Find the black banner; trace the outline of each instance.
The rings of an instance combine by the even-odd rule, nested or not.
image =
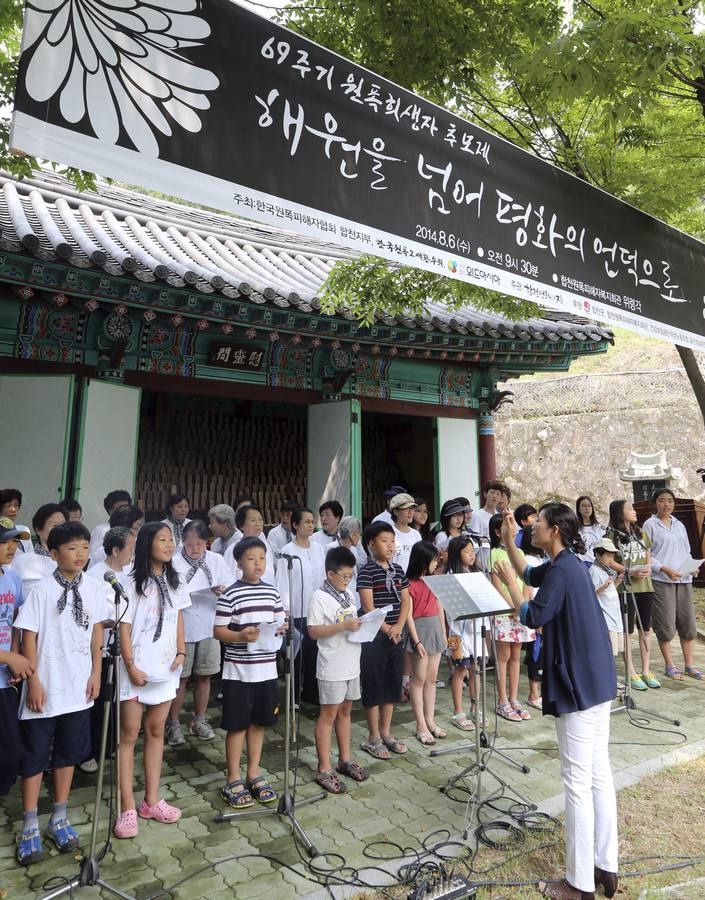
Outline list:
[[[598,318],[704,350],[705,245],[464,120],[228,0],[137,2],[133,8],[100,2],[101,16],[82,5],[28,1],[12,136],[13,147],[325,239],[330,242],[457,278],[554,308]],[[292,292],[296,292],[296,263],[292,267]]]

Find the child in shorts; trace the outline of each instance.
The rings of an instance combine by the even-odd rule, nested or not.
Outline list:
[[[104,585],[83,574],[89,555],[90,532],[82,523],[73,522],[56,525],[48,536],[47,547],[57,568],[31,588],[13,626],[22,632],[22,653],[35,671],[24,684],[20,704],[20,726],[23,750],[21,764],[23,806],[24,816],[22,831],[17,840],[17,860],[24,866],[42,859],[43,851],[38,821],[38,801],[44,771],[51,765],[54,785],[53,810],[46,833],[60,852],[71,852],[79,845],[79,837],[68,819],[67,808],[75,766],[90,756],[90,709],[100,691],[102,623],[110,617]]]
[[[284,611],[279,593],[273,586],[262,581],[267,565],[266,545],[262,539],[247,536],[234,547],[234,556],[242,576],[218,596],[213,636],[225,644],[225,659],[222,678],[223,702],[222,728],[227,731],[226,744],[227,780],[220,793],[227,804],[236,809],[252,808],[255,799],[263,804],[271,804],[279,798],[259,769],[265,729],[276,724],[279,709],[276,656],[282,638],[266,647],[257,646],[260,636],[259,624],[277,623],[279,637],[284,631]],[[241,779],[241,759],[245,744],[247,748],[246,780]]]
[[[315,731],[315,739],[318,758],[317,783],[330,793],[338,794],[348,790],[345,782],[338,778],[332,766],[330,755],[332,730],[335,726],[339,755],[336,771],[361,783],[369,776],[350,756],[351,717],[352,702],[360,698],[360,666],[361,644],[349,641],[347,637],[348,633],[358,631],[360,626],[355,599],[346,589],[354,575],[357,557],[349,548],[338,546],[328,551],[325,564],[326,578],[324,583],[313,595],[309,604],[307,623],[309,636],[318,643],[317,674],[320,704],[320,711]]]

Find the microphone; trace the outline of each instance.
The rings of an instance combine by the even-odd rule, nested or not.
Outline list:
[[[462,533],[475,539],[479,542],[485,542],[489,543],[489,536],[478,533],[471,531],[467,530]]]
[[[129,598],[125,590],[112,571],[106,571],[103,577],[105,582],[107,582],[124,600],[129,601]]]
[[[621,545],[625,546],[630,544],[633,540],[645,549],[645,544],[634,534],[621,531],[612,528],[610,529],[611,533],[615,534],[617,538],[617,542]]]
[[[286,559],[290,561],[300,558],[295,555],[289,554],[279,551],[274,554],[277,559]]]

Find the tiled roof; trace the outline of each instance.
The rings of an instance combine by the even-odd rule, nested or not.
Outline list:
[[[101,185],[98,191],[77,191],[71,182],[59,176],[43,173],[35,178],[21,181],[0,173],[0,246],[9,250],[29,252],[42,259],[60,259],[78,267],[100,268],[113,275],[127,275],[145,281],[161,281],[211,294],[220,293],[229,297],[248,296],[277,306],[313,310],[320,308],[317,295],[336,261],[353,259],[358,255],[331,244],[205,209],[195,208],[112,185]],[[611,330],[579,317],[546,312],[544,317],[519,323],[468,306],[452,311],[440,305],[429,304],[426,316],[382,320],[419,329],[523,340],[612,341]],[[337,314],[347,315],[342,307]]]

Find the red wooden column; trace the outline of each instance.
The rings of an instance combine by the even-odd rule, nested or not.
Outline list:
[[[478,423],[478,446],[480,485],[481,491],[487,482],[496,479],[496,466],[494,420],[492,411],[480,412]]]

